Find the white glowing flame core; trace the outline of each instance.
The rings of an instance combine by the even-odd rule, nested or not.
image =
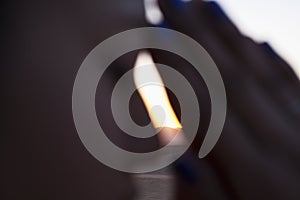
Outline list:
[[[138,54],[134,68],[134,82],[141,97],[144,103],[150,118],[155,128],[160,128],[164,127],[173,128],[177,129],[182,127],[170,103],[164,84],[151,56],[148,52],[145,51]]]

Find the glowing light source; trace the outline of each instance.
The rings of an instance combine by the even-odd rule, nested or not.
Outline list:
[[[151,56],[148,52],[145,51],[138,54],[134,68],[134,81],[138,91],[144,103],[150,118],[155,128],[160,128],[165,127],[177,129],[175,128],[182,128],[182,127],[171,105],[165,88],[161,77],[155,65]]]

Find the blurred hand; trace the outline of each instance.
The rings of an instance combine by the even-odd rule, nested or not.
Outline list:
[[[292,69],[274,52],[267,43],[258,44],[241,34],[216,3],[211,2],[193,1],[185,4],[179,1],[159,0],[159,4],[165,17],[167,27],[189,35],[203,46],[211,56],[219,68],[225,84],[228,102],[228,111],[225,126],[220,139],[212,152],[204,159],[199,161],[199,170],[203,175],[201,185],[193,186],[182,182],[178,183],[179,199],[296,199],[300,199],[300,120],[300,86],[299,81]],[[191,70],[189,64],[176,58],[171,54],[153,51],[154,56],[156,60],[173,67],[187,75],[200,98],[201,110],[201,121],[197,139],[194,145],[197,153],[208,125],[210,110],[210,102],[206,87],[202,80]]]

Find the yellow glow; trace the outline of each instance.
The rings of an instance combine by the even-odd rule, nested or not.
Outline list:
[[[177,129],[182,127],[171,105],[165,88],[161,77],[155,65],[151,56],[148,52],[145,51],[138,54],[134,68],[134,81],[138,91],[144,103],[150,118],[155,128],[161,128],[165,127]]]

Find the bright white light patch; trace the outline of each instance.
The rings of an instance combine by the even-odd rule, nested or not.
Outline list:
[[[162,23],[164,18],[162,13],[158,5],[157,0],[144,0],[145,14],[146,20],[150,23],[154,25],[158,25]]]
[[[173,128],[182,128],[182,127],[170,103],[164,84],[151,56],[148,52],[145,51],[138,54],[134,68],[134,82],[139,93],[144,103],[150,118],[155,128],[160,128],[164,127]]]

